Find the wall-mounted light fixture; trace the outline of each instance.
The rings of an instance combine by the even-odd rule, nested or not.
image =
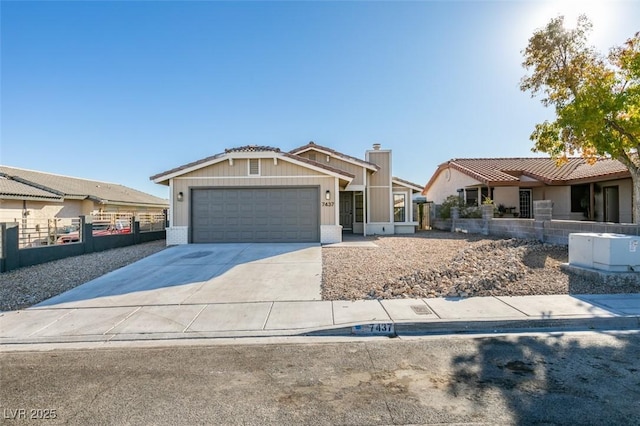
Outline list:
[[[330,200],[331,198],[331,194],[330,190],[327,190],[325,193],[325,198],[326,200]]]
[[[179,192],[177,195],[177,201],[182,202],[184,197],[184,196],[183,192]]]

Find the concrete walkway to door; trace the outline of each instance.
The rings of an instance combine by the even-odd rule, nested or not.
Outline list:
[[[198,304],[275,301],[308,301],[321,299],[320,290],[322,269],[321,262],[321,248],[319,244],[292,243],[231,243],[227,244],[198,244],[174,246],[125,267],[112,272],[38,304],[35,308],[87,308],[96,307]]]

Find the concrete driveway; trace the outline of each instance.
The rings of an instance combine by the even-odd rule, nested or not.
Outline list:
[[[322,268],[321,248],[319,244],[292,243],[237,243],[233,244],[199,244],[174,246],[127,266],[112,272],[38,304],[35,308],[73,308],[223,303],[274,301],[312,301],[321,299],[320,291]]]

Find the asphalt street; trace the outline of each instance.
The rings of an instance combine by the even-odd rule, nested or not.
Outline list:
[[[0,354],[0,423],[77,424],[340,424],[367,425],[462,423],[487,424],[640,424],[640,333],[580,333],[490,336],[444,336],[401,339],[368,339],[329,343],[307,342],[268,344],[225,344],[205,343],[195,346],[6,352]]]

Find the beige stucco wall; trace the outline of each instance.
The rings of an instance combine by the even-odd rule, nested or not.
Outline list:
[[[629,177],[628,179],[624,179],[608,181],[597,183],[600,187],[600,191],[595,194],[595,202],[596,220],[600,221],[604,220],[604,188],[611,186],[618,186],[619,206],[619,217],[620,223],[632,223],[632,211],[633,185],[632,181]]]
[[[29,220],[35,220],[40,221],[55,218],[77,218],[82,215],[90,215],[101,211],[106,212],[162,212],[164,209],[143,207],[127,206],[112,204],[102,205],[89,200],[65,200],[64,202],[38,201],[33,201],[27,200],[26,205]],[[15,219],[21,219],[23,211],[23,200],[0,200],[0,222],[8,221],[11,222]]]
[[[198,187],[213,187],[294,186],[318,186],[320,190],[320,215],[321,225],[336,225],[336,210],[338,206],[336,195],[336,186],[337,178],[330,176],[324,176],[318,172],[278,159],[277,165],[273,165],[273,159],[261,159],[261,177],[249,177],[246,160],[236,160],[233,166],[229,166],[229,162],[225,161],[187,174],[173,179],[173,196],[175,201],[177,193],[182,192],[184,197],[182,202],[174,201],[173,221],[171,226],[189,226],[190,189]],[[334,206],[322,206],[327,189],[331,194],[331,201]],[[238,169],[243,170],[244,174],[237,174]],[[224,173],[231,173],[225,177]]]
[[[503,204],[507,208],[511,207],[515,207],[517,212],[519,209],[519,187],[495,187],[493,190],[493,199],[496,206]]]
[[[444,169],[440,171],[432,185],[426,193],[426,200],[440,205],[449,195],[457,195],[457,189],[464,188],[468,186],[479,185],[482,183],[481,182],[466,175],[452,168],[449,168],[450,174],[447,180],[447,174]]]
[[[83,214],[83,201],[79,200],[68,200],[64,202],[36,201],[28,201],[26,203],[26,209],[28,212],[28,220],[40,221],[55,218],[77,218]],[[23,212],[23,200],[0,200],[0,222],[12,222],[16,219],[21,220]]]
[[[544,188],[543,187],[544,197],[545,200],[551,200],[553,209],[552,214],[553,219],[562,220],[579,220],[583,217],[582,213],[571,214],[571,191],[569,186],[549,186]]]

